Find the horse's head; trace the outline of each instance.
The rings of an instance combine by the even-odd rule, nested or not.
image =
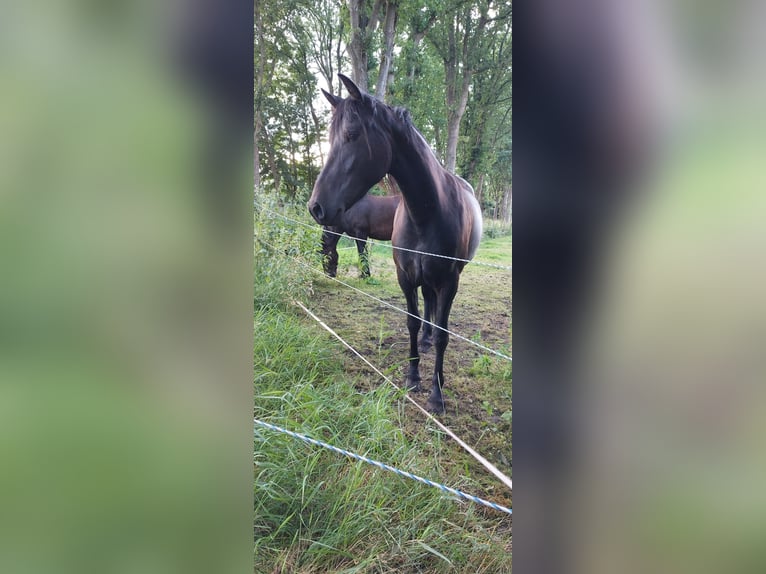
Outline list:
[[[336,225],[345,211],[365,195],[389,170],[392,157],[391,137],[382,120],[388,110],[385,104],[364,93],[346,76],[339,74],[350,95],[345,99],[322,91],[333,107],[333,116],[330,129],[330,148],[326,162],[316,181],[308,206],[309,212],[320,225]]]

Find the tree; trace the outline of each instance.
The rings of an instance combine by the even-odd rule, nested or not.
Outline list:
[[[473,76],[482,61],[480,47],[484,32],[490,19],[490,8],[495,9],[492,0],[476,0],[469,2],[461,0],[451,0],[448,4],[443,19],[436,21],[425,36],[441,58],[444,66],[447,115],[447,135],[445,155],[445,167],[454,173],[457,160],[457,148],[461,121],[466,110]]]
[[[386,0],[386,9],[383,30],[383,40],[381,49],[380,64],[375,94],[380,99],[385,101],[387,92],[387,85],[391,82],[393,75],[393,69],[392,65],[395,36],[398,14],[399,0]]]
[[[320,164],[313,155],[321,150],[316,146],[324,127],[314,108],[317,81],[311,66],[327,52],[327,43],[317,31],[317,21],[300,1],[294,0],[278,0],[270,3],[267,11],[259,0],[255,5],[255,29],[256,37],[255,62],[255,157],[257,170],[256,181],[259,185],[271,184],[276,192],[283,193],[290,199],[297,199],[299,191],[303,194],[312,186]],[[263,170],[263,155],[267,168]]]
[[[351,36],[347,49],[351,60],[352,70],[352,78],[358,87],[364,91],[368,91],[369,79],[369,53],[371,37],[377,23],[381,0],[375,0],[371,8],[368,0],[348,0],[348,4]]]
[[[340,71],[345,19],[342,15],[340,0],[319,0],[308,3],[303,9],[306,19],[306,33],[304,39],[307,43],[306,48],[312,61],[317,67],[327,85],[327,90],[332,93],[336,93],[333,87],[337,72]]]
[[[459,170],[462,176],[473,182],[478,198],[482,201],[485,190],[485,182],[490,181],[490,197],[486,198],[487,206],[507,205],[508,199],[501,194],[510,194],[511,184],[511,173],[510,152],[512,136],[511,122],[512,100],[512,66],[510,8],[506,11],[498,10],[489,22],[478,47],[483,57],[476,69],[463,122],[459,144]]]
[[[444,158],[444,135],[446,131],[446,115],[443,70],[441,60],[430,45],[423,41],[428,30],[440,16],[436,6],[430,6],[412,2],[402,2],[399,7],[398,16],[403,25],[399,26],[396,44],[400,49],[395,65],[396,71],[395,80],[389,86],[388,98],[390,103],[407,107],[411,113],[415,124],[432,147],[439,158]]]

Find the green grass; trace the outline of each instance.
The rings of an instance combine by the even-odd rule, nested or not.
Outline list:
[[[493,237],[488,237],[485,235],[481,242],[479,251],[475,257],[476,261],[506,265],[510,265],[512,258],[511,251],[512,243],[512,239],[510,235],[501,235]]]
[[[255,572],[510,572],[508,520],[493,516],[472,504],[455,502],[434,489],[266,429],[255,431],[255,481],[254,494]],[[360,394],[344,376],[340,350],[322,334],[289,311],[266,307],[255,311],[255,417],[439,481],[439,463],[405,437],[397,408],[397,390],[384,385]],[[471,490],[471,482],[451,486]]]
[[[256,428],[254,444],[254,572],[326,573],[443,572],[498,573],[511,572],[510,535],[511,520],[508,516],[468,502],[458,502],[435,489],[270,430]],[[279,249],[266,253],[256,240],[254,334],[254,417],[469,492],[476,492],[477,485],[472,478],[446,478],[451,445],[426,422],[416,439],[405,432],[406,415],[398,391],[377,381],[360,389],[359,380],[346,373],[351,359],[334,339],[288,302],[297,292],[307,296],[313,290],[310,271],[293,277]],[[390,249],[372,248],[373,276],[377,256],[390,260]],[[357,265],[356,250],[340,251],[348,265]],[[386,327],[376,323],[370,336],[384,338]],[[279,242],[279,230],[268,228],[271,239]],[[362,284],[362,280],[344,277],[349,282]],[[387,279],[378,289],[389,289]]]

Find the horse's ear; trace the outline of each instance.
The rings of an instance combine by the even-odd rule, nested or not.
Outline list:
[[[361,100],[362,98],[362,94],[360,90],[352,80],[344,75],[339,73],[338,76],[341,80],[345,86],[349,93],[352,99]]]
[[[329,93],[323,89],[320,88],[322,92],[325,97],[329,102],[333,108],[337,107],[337,106],[342,100],[342,98]]]

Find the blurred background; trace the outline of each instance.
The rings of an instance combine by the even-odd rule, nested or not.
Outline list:
[[[61,2],[5,2],[0,9],[0,147],[0,504],[0,572],[240,572],[252,569],[252,359],[252,202],[252,4],[231,2],[224,8],[203,0],[173,3],[69,0]]]
[[[514,480],[514,566],[522,571],[633,572],[753,572],[766,567],[764,477],[764,347],[766,331],[764,289],[766,158],[766,3],[761,1],[703,2],[636,0],[622,2],[545,0],[515,9],[514,170],[515,174],[514,283]]]
[[[766,365],[762,351],[766,343],[766,225],[766,165],[766,2],[756,1],[659,3],[647,12],[644,38],[656,51],[655,59],[643,58],[653,72],[649,78],[666,96],[665,112],[658,112],[660,139],[649,152],[656,156],[637,187],[642,200],[631,206],[603,256],[606,266],[602,304],[586,325],[591,342],[583,357],[589,383],[583,386],[583,428],[588,468],[580,477],[584,496],[576,508],[591,527],[581,545],[588,565],[583,571],[754,572],[766,568],[766,519],[764,431]]]

